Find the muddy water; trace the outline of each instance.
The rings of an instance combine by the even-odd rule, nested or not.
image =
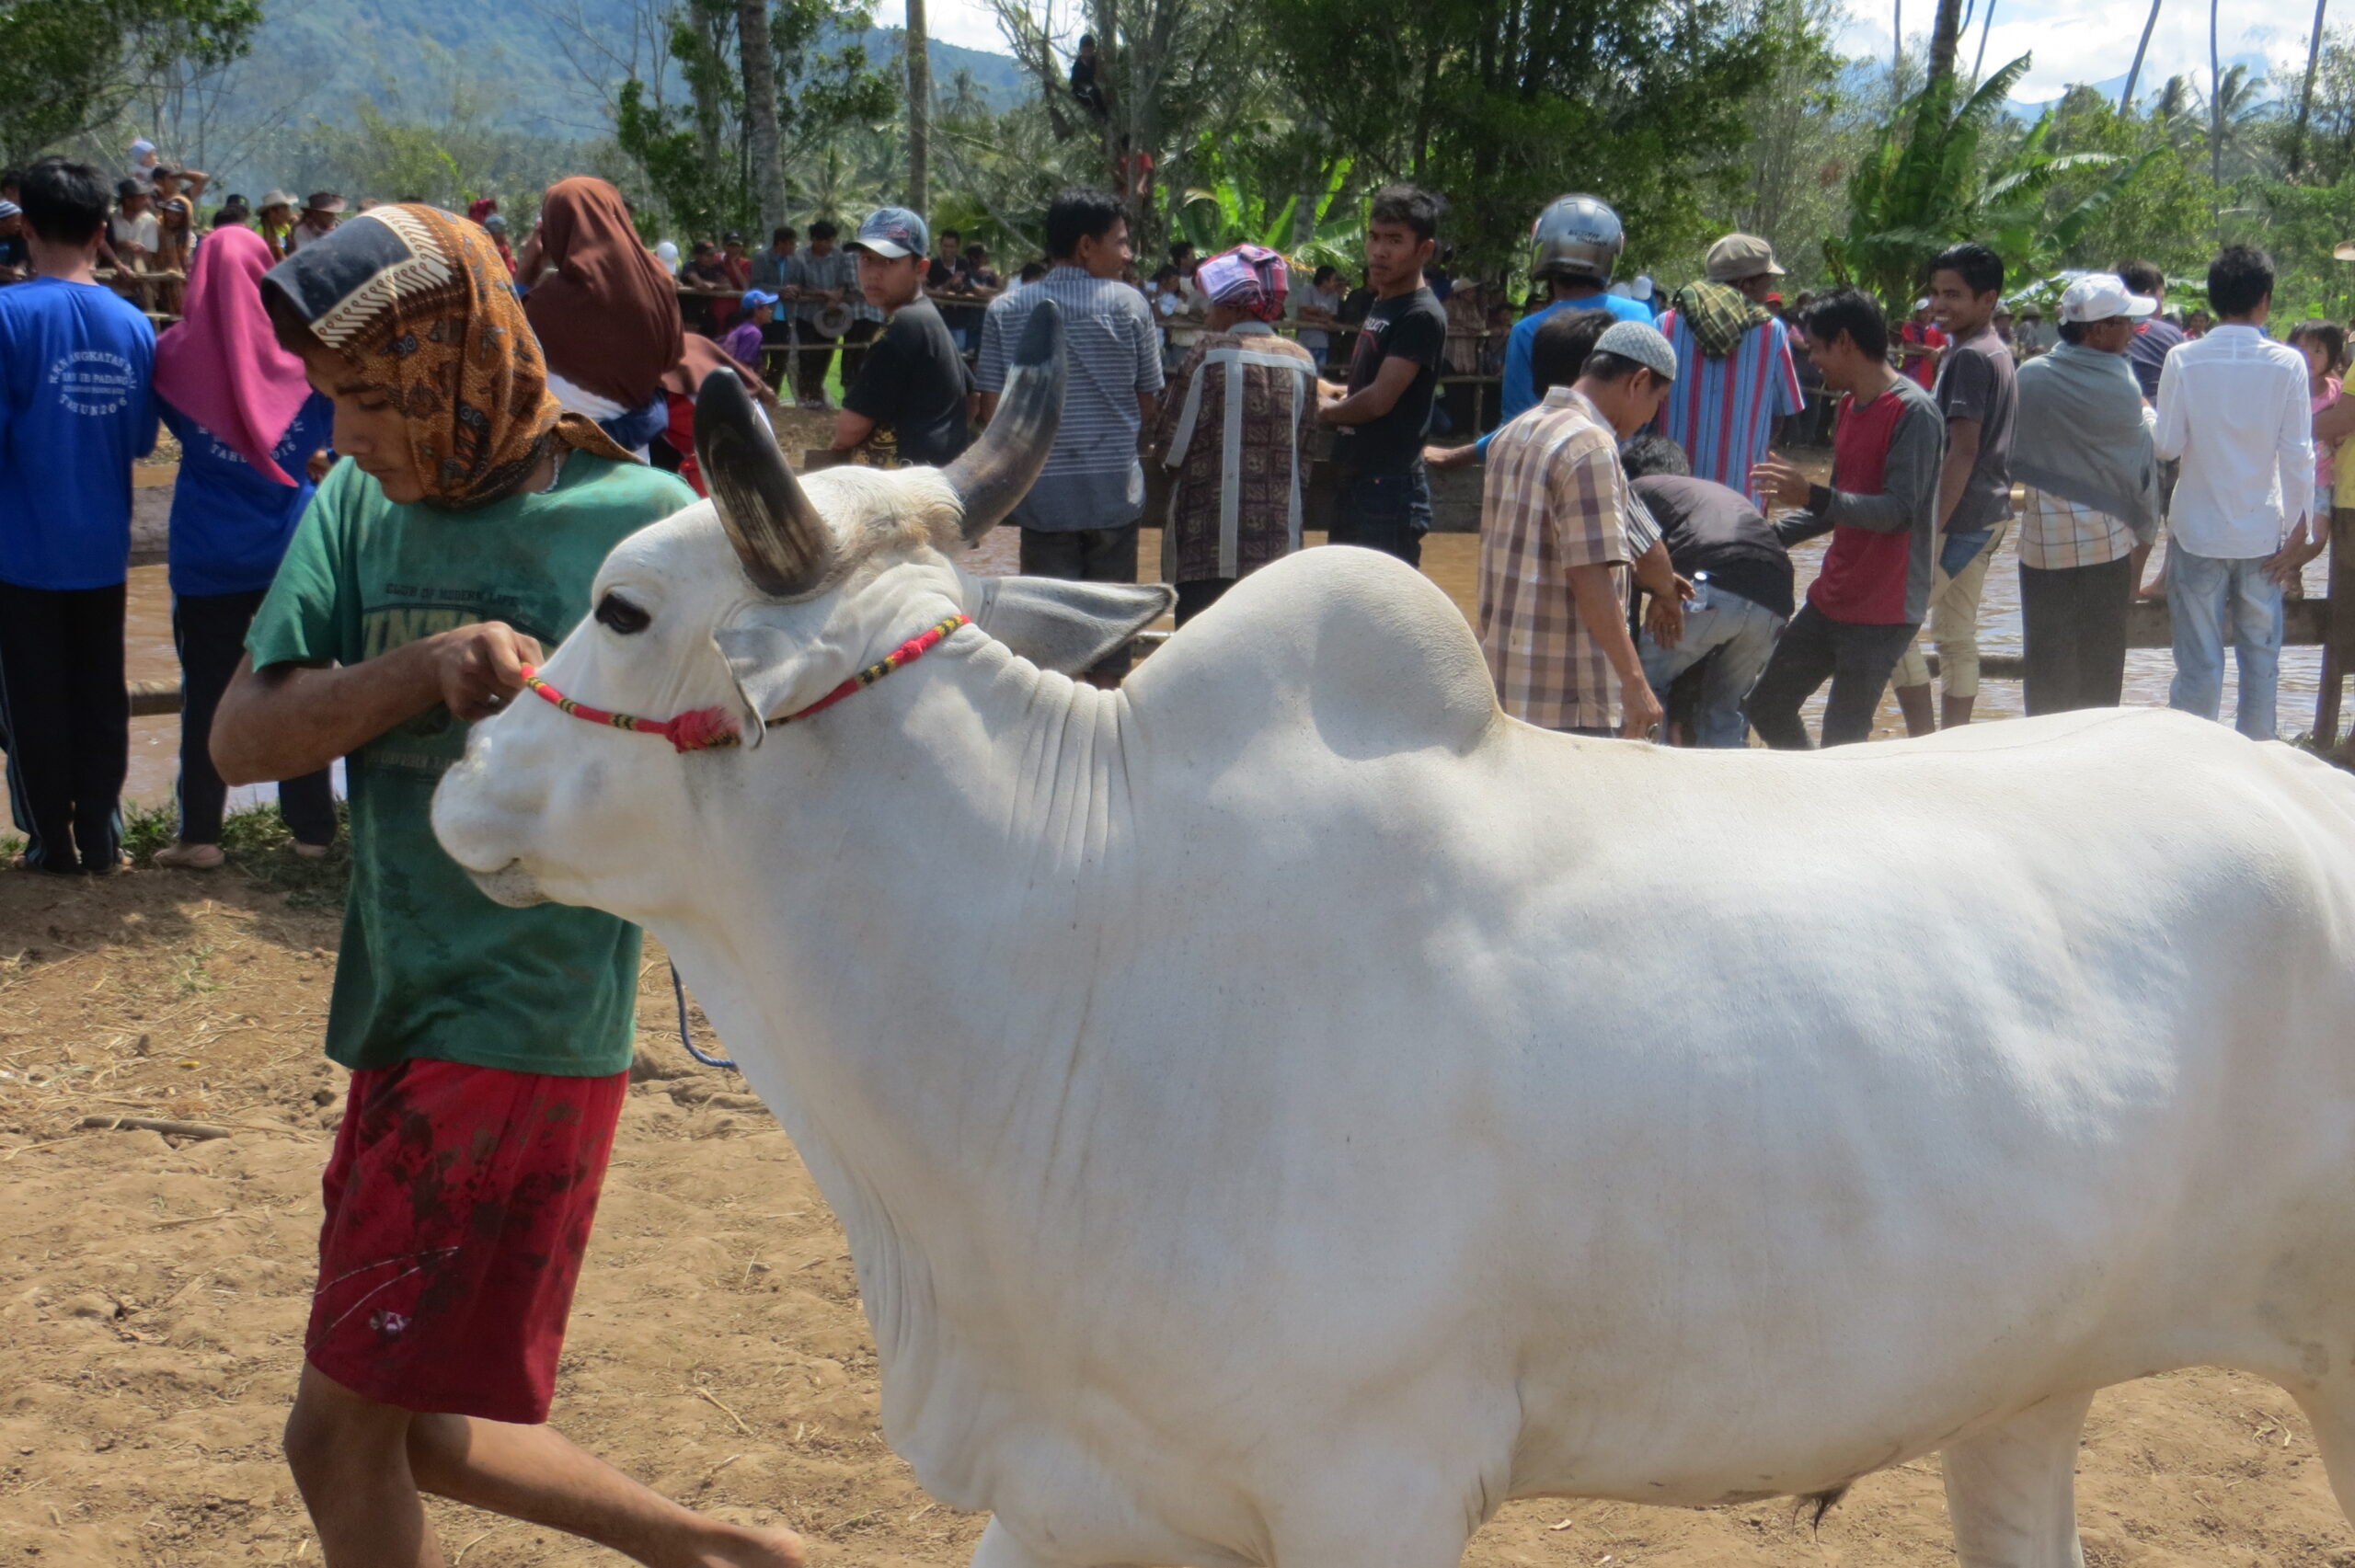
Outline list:
[[[132,680],[178,680],[178,670],[173,649],[166,569],[160,566],[134,568],[130,578],[126,671]],[[154,805],[170,801],[177,767],[178,720],[165,715],[132,721],[127,798]],[[2016,553],[2010,536],[1990,570],[1982,618],[1982,652],[2016,655],[2021,649]],[[1471,534],[1434,533],[1425,539],[1424,570],[1470,617],[1476,601],[1478,538]],[[2310,728],[2319,679],[2320,649],[2298,647],[2283,651],[2279,714],[2283,734],[2297,734]],[[2125,701],[2131,705],[2164,706],[2167,700],[2173,661],[2165,649],[2129,653]],[[966,559],[970,569],[985,574],[1011,573],[1017,563],[1017,538],[1010,530],[995,533]],[[1977,715],[1988,720],[2016,716],[2022,712],[2018,681],[1984,680],[1978,703]],[[1802,592],[1820,566],[1824,544],[1819,540],[1794,552]],[[1893,699],[1885,696],[1875,735],[1901,736],[1903,729]],[[1159,532],[1148,530],[1140,544],[1144,577],[1151,578],[1159,559]],[[2307,591],[2317,597],[2324,592],[2326,563],[2318,560],[2307,568]],[[271,798],[266,787],[236,792],[232,807]],[[2229,721],[2236,697],[2229,658],[2223,714]],[[1808,709],[1810,724],[1821,723],[1821,694]]]

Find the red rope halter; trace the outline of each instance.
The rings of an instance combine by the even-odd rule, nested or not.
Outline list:
[[[618,729],[652,734],[667,739],[679,753],[739,745],[742,740],[735,716],[720,707],[696,708],[662,721],[601,709],[567,697],[538,677],[534,667],[523,666],[521,672],[524,686],[569,715]],[[970,624],[970,617],[960,613],[948,617],[899,647],[880,660],[863,669],[818,701],[787,716],[766,721],[767,727],[777,727],[815,715],[923,656],[956,629]]]

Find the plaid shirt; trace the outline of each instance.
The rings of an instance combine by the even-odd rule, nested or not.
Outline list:
[[[1555,386],[1540,403],[1496,433],[1488,448],[1484,491],[1480,586],[1476,629],[1504,712],[1546,728],[1615,728],[1620,721],[1621,681],[1591,629],[1581,624],[1568,585],[1570,567],[1611,565],[1614,599],[1626,601],[1628,565],[1658,540],[1657,529],[1632,496],[1618,461],[1614,433],[1589,402],[1569,387]]]
[[[2109,514],[2031,486],[2023,486],[2024,500],[2017,544],[2020,566],[2034,569],[2062,569],[2102,565],[2128,556],[2136,544],[2128,525]]]

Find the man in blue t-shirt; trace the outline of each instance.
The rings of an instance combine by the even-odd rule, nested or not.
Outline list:
[[[0,291],[0,719],[7,734],[9,784],[31,868],[59,873],[112,871],[120,859],[118,804],[127,765],[129,709],[124,677],[124,609],[130,539],[132,461],[154,450],[159,426],[150,387],[155,335],[138,310],[94,280],[93,269],[108,210],[108,182],[90,166],[50,157],[26,172],[21,199],[36,279]]]
[[[1540,401],[1533,372],[1533,349],[1538,328],[1557,312],[1603,311],[1614,318],[1651,326],[1655,315],[1646,302],[1608,292],[1624,245],[1624,230],[1614,211],[1596,197],[1575,193],[1558,199],[1545,209],[1532,228],[1530,266],[1532,278],[1547,288],[1548,303],[1530,312],[1509,332],[1499,386],[1499,410],[1494,429],[1476,442],[1453,448],[1430,448],[1424,453],[1430,466],[1447,468],[1464,465],[1485,454],[1493,434]]]

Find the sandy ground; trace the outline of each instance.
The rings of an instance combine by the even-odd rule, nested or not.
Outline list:
[[[0,1565],[317,1563],[317,1549],[276,1450],[312,1280],[318,1173],[339,1107],[340,1075],[317,1052],[339,921],[319,898],[289,899],[244,877],[139,871],[91,885],[0,872]],[[658,1073],[632,1089],[574,1319],[554,1419],[568,1432],[673,1495],[748,1521],[786,1521],[810,1536],[818,1564],[961,1563],[982,1523],[930,1503],[877,1432],[877,1366],[841,1234],[783,1132],[728,1074],[693,1068],[677,1047],[664,971],[652,958],[642,994],[643,1060]],[[2334,1507],[2304,1425],[2275,1388],[2230,1374],[2192,1370],[2114,1391],[2097,1404],[2083,1458],[2080,1505],[2091,1568],[2355,1564],[2355,1537]],[[1515,1504],[1480,1534],[1466,1560],[1480,1567],[1757,1564],[1798,1568],[1951,1562],[1936,1459],[1865,1479],[1817,1532],[1783,1503],[1691,1513],[1591,1503]],[[618,1563],[619,1558],[533,1528],[437,1505],[446,1549],[469,1568]],[[80,1129],[88,1114],[162,1116],[226,1124],[234,1137],[176,1146],[155,1133]]]

